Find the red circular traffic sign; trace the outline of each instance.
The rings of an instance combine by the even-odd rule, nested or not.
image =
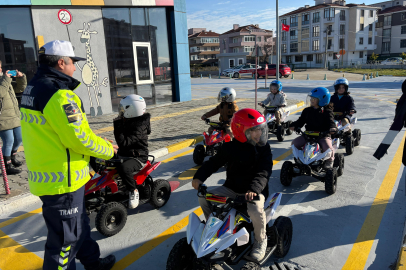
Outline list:
[[[59,21],[63,24],[68,25],[72,22],[72,14],[66,9],[62,9],[58,11],[58,17]]]

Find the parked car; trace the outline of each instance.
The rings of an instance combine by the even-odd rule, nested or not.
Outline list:
[[[251,75],[254,70],[255,72],[255,64],[246,64],[242,66],[237,68],[233,69],[233,76],[234,78],[238,78],[240,74],[242,75],[246,74],[250,74]],[[258,64],[257,67],[259,69],[261,68]]]
[[[285,64],[280,64],[279,67],[279,78],[286,77],[284,78],[288,78],[291,73],[291,70],[289,66]],[[276,76],[276,64],[270,64],[272,65],[268,65],[267,75],[270,76]],[[261,77],[265,78],[265,68],[260,68],[262,69],[258,69],[257,78]],[[254,74],[255,73],[255,69],[251,72]]]
[[[400,57],[393,57],[389,58],[381,62],[382,65],[397,65],[404,64],[404,60]]]
[[[226,76],[228,76],[230,72],[231,73],[234,73],[234,70],[239,69],[243,66],[245,65],[238,65],[240,66],[231,67],[233,68],[226,69],[221,72],[221,75]]]

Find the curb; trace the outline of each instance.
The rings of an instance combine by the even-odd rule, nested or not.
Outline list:
[[[1,201],[0,210],[0,215],[6,214],[19,208],[27,207],[28,206],[35,203],[41,202],[41,201],[38,196],[33,195],[29,192],[27,192],[6,200]]]

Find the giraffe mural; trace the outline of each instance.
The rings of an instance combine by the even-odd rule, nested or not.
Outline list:
[[[100,84],[99,79],[99,74],[98,69],[94,61],[92,56],[90,42],[91,34],[97,34],[97,31],[90,31],[90,23],[87,23],[87,30],[86,28],[86,24],[84,21],[83,25],[83,29],[79,29],[78,31],[81,35],[80,39],[81,43],[85,43],[86,49],[86,63],[81,68],[77,62],[76,65],[82,73],[82,79],[83,83],[87,86],[88,96],[89,94],[90,108],[90,114],[95,117],[96,113],[95,108],[96,104],[93,105],[91,94],[91,88],[93,88],[95,98],[97,105],[97,115],[103,115],[102,109],[100,105],[99,96],[101,99],[102,95],[100,88],[101,84],[106,87],[108,86],[108,79],[106,76]]]

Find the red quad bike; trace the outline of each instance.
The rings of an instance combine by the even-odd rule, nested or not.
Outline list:
[[[212,127],[213,131],[211,135],[205,132],[203,133],[204,139],[204,145],[196,145],[194,150],[193,157],[194,162],[198,165],[202,164],[206,156],[214,156],[220,148],[223,143],[231,141],[231,137],[227,134],[225,129],[221,123],[217,122],[211,122],[209,118],[205,119],[206,123]]]
[[[116,167],[127,159],[114,159],[106,160],[96,159],[95,173],[90,180],[85,186],[85,202],[87,214],[97,212],[95,223],[97,230],[103,235],[107,237],[113,236],[122,230],[127,220],[127,212],[129,192],[117,172]],[[157,209],[165,205],[169,199],[171,194],[171,187],[168,181],[161,179],[154,181],[150,175],[162,162],[155,162],[154,156],[148,156],[152,158],[152,162],[148,161],[142,169],[134,174],[134,180],[137,184],[137,189],[139,192],[139,206],[148,202]]]

